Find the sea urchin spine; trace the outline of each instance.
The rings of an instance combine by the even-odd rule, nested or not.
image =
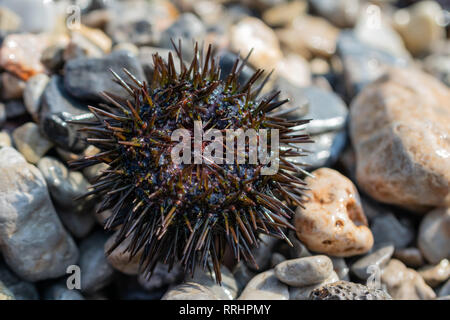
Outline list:
[[[94,120],[77,122],[86,126],[80,130],[87,135],[86,141],[100,149],[99,153],[71,162],[73,168],[80,169],[100,163],[108,164],[108,169],[100,172],[87,195],[95,195],[102,199],[98,212],[111,208],[112,214],[105,222],[105,230],[118,229],[118,235],[110,253],[126,239],[130,238],[127,250],[131,257],[140,254],[140,270],[149,278],[158,262],[167,263],[170,269],[177,263],[181,263],[187,272],[193,274],[196,266],[209,267],[211,262],[219,284],[221,280],[220,267],[228,245],[237,260],[242,258],[256,265],[251,249],[259,244],[258,234],[263,233],[289,241],[283,232],[285,227],[293,228],[289,221],[294,206],[300,206],[306,186],[300,177],[306,172],[290,158],[302,155],[297,144],[311,142],[309,136],[298,131],[299,126],[306,124],[308,120],[289,121],[269,114],[287,101],[276,101],[279,91],[261,99],[257,98],[268,78],[261,82],[262,70],[256,71],[246,84],[240,86],[237,80],[245,62],[237,59],[230,74],[225,78],[220,76],[220,69],[209,45],[205,57],[196,44],[193,62],[187,67],[182,60],[181,43],[175,48],[180,66],[177,74],[173,57],[169,52],[167,63],[157,54],[153,55],[154,69],[153,78],[150,85],[137,79],[124,69],[129,77],[128,83],[113,72],[115,79],[130,95],[127,100],[110,93],[102,93],[108,103],[89,108]],[[171,151],[177,142],[171,141],[171,133],[177,129],[185,129],[193,133],[195,121],[202,121],[204,132],[213,128],[222,131],[229,129],[276,129],[279,133],[279,171],[272,175],[261,175],[264,164],[218,164],[209,162],[176,164],[171,160]],[[202,149],[208,144],[203,142]]]

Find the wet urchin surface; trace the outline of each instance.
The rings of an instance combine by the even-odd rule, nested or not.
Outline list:
[[[271,93],[262,98],[258,95],[269,77],[262,78],[263,70],[256,71],[246,84],[239,84],[238,79],[246,60],[237,59],[231,72],[224,78],[210,47],[205,52],[196,45],[194,57],[190,65],[185,65],[181,58],[181,41],[177,48],[174,44],[178,62],[170,53],[166,62],[157,54],[153,55],[154,71],[151,83],[141,82],[128,72],[128,79],[124,80],[113,71],[114,80],[130,94],[125,100],[112,92],[102,94],[109,103],[90,108],[94,119],[76,122],[85,126],[80,130],[86,141],[100,149],[99,153],[72,162],[71,167],[79,169],[102,163],[107,164],[108,168],[99,172],[87,195],[93,195],[101,201],[98,212],[109,209],[113,212],[105,222],[105,230],[119,230],[115,243],[109,250],[108,255],[126,239],[129,244],[126,249],[132,257],[140,253],[140,272],[149,278],[158,262],[169,264],[169,269],[180,262],[187,273],[193,274],[196,267],[213,268],[217,281],[221,282],[220,267],[225,251],[228,246],[237,261],[243,259],[256,266],[251,250],[259,244],[258,234],[263,233],[289,242],[283,230],[294,227],[288,222],[294,213],[291,208],[299,206],[306,187],[301,178],[306,172],[292,158],[304,155],[298,144],[311,142],[310,137],[301,130],[308,120],[283,120],[276,109],[286,102],[277,100],[279,92]],[[197,121],[201,121],[203,132],[243,129],[255,129],[258,146],[264,139],[271,141],[272,130],[278,130],[280,147],[278,159],[279,169],[275,174],[265,175],[262,170],[272,164],[249,164],[249,144],[245,146],[245,163],[221,161],[222,156],[214,153],[214,159],[203,154],[201,161],[173,161],[171,153],[179,141],[172,141],[171,134],[178,129],[184,129],[194,137]],[[188,155],[181,153],[184,159],[194,160],[194,139],[187,144],[193,151]],[[239,152],[232,140],[232,160],[236,160]],[[211,141],[202,141],[200,148],[204,153]],[[263,137],[260,129],[267,129],[267,136]],[[179,72],[176,71],[175,63],[179,64]],[[274,151],[269,143],[268,152]],[[230,150],[227,144],[224,153]]]

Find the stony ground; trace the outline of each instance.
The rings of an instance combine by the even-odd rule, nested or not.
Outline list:
[[[88,0],[79,2],[82,25],[78,25],[75,14],[65,14],[68,1],[0,0],[0,254],[0,299],[392,299],[449,299],[450,291],[450,73],[449,9],[447,1],[269,0],[202,0],[150,1]],[[152,53],[159,52],[164,58],[171,49],[170,38],[183,39],[185,60],[191,60],[192,39],[215,44],[222,68],[229,71],[238,52],[243,56],[254,49],[242,76],[244,82],[256,68],[276,69],[266,91],[279,88],[290,101],[288,118],[312,118],[308,130],[315,141],[304,161],[316,178],[307,178],[311,190],[304,209],[298,208],[293,220],[296,230],[289,233],[293,248],[283,242],[262,236],[263,244],[253,253],[260,267],[257,271],[243,262],[223,268],[223,287],[218,286],[207,272],[198,271],[193,278],[185,277],[178,267],[169,274],[162,264],[149,281],[138,274],[138,262],[117,249],[106,259],[104,252],[114,241],[114,234],[106,234],[100,225],[109,213],[94,214],[96,203],[90,200],[74,202],[74,197],[85,193],[99,167],[78,171],[69,171],[66,161],[98,151],[84,145],[67,121],[87,113],[87,105],[101,103],[100,90],[117,91],[108,70],[125,67],[142,80],[152,77]],[[81,290],[68,290],[66,267],[75,264],[81,267]]]

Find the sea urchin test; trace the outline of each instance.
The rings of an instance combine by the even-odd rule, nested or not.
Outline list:
[[[259,234],[263,233],[289,242],[284,232],[286,228],[293,228],[289,221],[294,213],[292,209],[300,205],[306,186],[301,178],[306,172],[294,160],[303,154],[298,144],[312,142],[307,134],[302,132],[302,127],[308,120],[286,120],[279,116],[284,112],[277,109],[287,101],[278,101],[279,91],[258,97],[269,76],[262,79],[263,70],[257,70],[244,85],[237,81],[245,62],[237,59],[230,73],[224,77],[212,52],[211,45],[204,53],[196,44],[193,61],[188,66],[181,59],[181,42],[176,49],[180,72],[176,71],[174,59],[170,52],[166,63],[158,54],[153,55],[154,71],[151,83],[141,82],[124,69],[129,78],[124,80],[113,72],[115,79],[130,95],[125,99],[111,92],[102,94],[109,103],[90,108],[94,119],[77,123],[87,126],[79,130],[87,136],[86,141],[100,149],[99,153],[71,162],[72,167],[79,169],[102,163],[109,167],[99,172],[87,195],[95,195],[101,202],[97,211],[111,210],[112,214],[105,222],[105,230],[119,230],[115,242],[107,253],[110,253],[127,238],[127,250],[131,257],[140,254],[140,272],[149,278],[158,262],[168,264],[170,269],[176,264],[181,264],[188,273],[193,274],[196,266],[212,267],[219,283],[221,279],[220,268],[227,246],[237,260],[243,259],[256,266],[251,249],[259,245]],[[248,136],[249,129],[253,135],[247,140],[256,141],[258,152],[265,148],[268,155],[277,154],[277,170],[268,175],[263,171],[272,165],[269,161],[252,161],[252,143],[243,147],[237,142],[243,133]],[[223,140],[203,138],[213,130],[227,138]],[[173,132],[187,132],[190,140],[174,138]],[[274,150],[273,131],[278,134],[279,150]],[[201,140],[195,139],[195,131],[201,129]],[[227,130],[233,130],[235,139],[227,135]],[[222,146],[225,159],[216,150]]]

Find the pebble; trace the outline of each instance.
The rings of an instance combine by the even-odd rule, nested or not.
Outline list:
[[[387,266],[384,269],[381,278],[382,283],[386,285],[387,290],[394,300],[426,300],[435,298],[436,296],[435,292],[427,285],[419,273],[412,269],[407,268],[403,263],[396,259],[391,259]]]
[[[307,2],[300,0],[296,0],[288,2],[281,2],[281,3],[269,8],[263,12],[262,18],[264,22],[273,27],[277,27],[289,25],[291,23],[300,15],[304,14],[307,9]]]
[[[369,269],[375,266],[382,270],[387,264],[392,256],[394,251],[394,246],[390,244],[389,245],[385,245],[371,253],[370,253],[354,262],[351,267],[351,271],[359,278],[363,280],[367,280],[367,279],[372,273]]]
[[[46,152],[52,148],[53,144],[42,135],[39,129],[38,125],[32,122],[28,122],[14,130],[12,135],[17,148],[25,158],[28,162],[36,164]]]
[[[96,224],[96,220],[93,216],[92,210],[83,210],[86,206],[83,202],[80,204],[74,204],[74,208],[62,208],[57,205],[55,207],[59,217],[64,225],[67,229],[74,237],[79,239],[85,237],[89,234]]]
[[[333,264],[333,268],[336,273],[338,277],[338,279],[349,281],[349,269],[346,262],[344,258],[332,257],[329,258],[331,259]]]
[[[232,52],[227,50],[223,50],[218,54],[219,60],[219,65],[222,71],[220,75],[220,80],[226,80],[227,75],[231,72],[235,62],[238,57],[238,55]],[[240,74],[238,78],[238,83],[243,86],[251,77],[256,71],[247,63],[242,69]],[[239,60],[242,61],[242,59]]]
[[[445,283],[440,289],[438,295],[440,297],[449,296],[450,294],[450,279],[445,282]]]
[[[291,287],[289,291],[289,300],[308,300],[309,297],[312,291],[316,289],[320,288],[325,285],[339,281],[339,278],[336,272],[332,271],[330,276],[326,279],[319,283],[300,287]]]
[[[44,293],[44,299],[47,300],[85,300],[85,299],[79,291],[75,289],[72,290],[68,289],[65,283],[56,283],[47,288]]]
[[[167,291],[161,300],[219,300],[212,291],[208,288],[200,284],[193,282],[188,282],[179,285]]]
[[[47,70],[49,70],[53,73],[59,73],[65,62],[64,59],[64,55],[65,49],[67,45],[64,43],[57,43],[51,45],[44,50],[42,54],[41,61],[43,63]]]
[[[417,70],[398,68],[391,68],[387,74],[366,88],[354,99],[350,108],[350,132],[357,159],[357,177],[358,185],[373,198],[381,202],[399,205],[415,211],[423,211],[429,206],[442,206],[450,203],[450,172],[448,168],[450,164],[450,143],[445,139],[450,133],[450,89],[431,76]]]
[[[14,296],[16,300],[39,300],[39,295],[36,287],[33,283],[19,279],[16,275],[13,274],[3,262],[0,262],[0,280],[11,292]]]
[[[337,53],[341,60],[343,65],[343,76],[345,81],[346,95],[351,98],[358,94],[364,87],[382,75],[388,66],[407,66],[408,62],[402,58],[396,57],[386,52],[372,47],[364,43],[358,39],[353,31],[341,31],[337,43]]]
[[[415,268],[423,266],[425,263],[424,257],[419,249],[415,247],[406,247],[408,248],[403,248],[395,249],[394,256],[394,257],[402,262],[409,267],[411,267]]]
[[[287,80],[292,84],[298,87],[305,87],[311,85],[311,73],[309,64],[306,59],[298,55],[293,54],[289,54],[278,61],[275,71],[276,76],[282,77]]]
[[[296,120],[300,119],[305,116],[308,112],[309,108],[309,101],[303,93],[302,89],[297,86],[293,84],[289,81],[281,77],[277,80],[276,85],[277,90],[282,92],[280,92],[279,100],[284,100],[288,99],[289,100],[280,107],[276,109],[275,113],[271,113],[271,115],[276,116],[282,115],[282,116],[291,120]]]
[[[162,289],[163,290],[168,287],[179,283],[183,278],[184,274],[183,269],[179,264],[175,265],[169,272],[169,266],[165,264],[158,263],[155,268],[150,278],[146,280],[146,276],[142,273],[138,275],[138,281],[141,286],[146,290],[150,292],[154,292]]]
[[[423,219],[420,224],[418,235],[418,246],[426,260],[431,263],[435,264],[444,259],[450,259],[450,208],[437,208],[428,213]]]
[[[88,192],[89,183],[79,171],[69,171],[67,167],[59,160],[53,157],[44,157],[38,161],[37,166],[42,173],[47,183],[51,196],[58,205],[64,208],[72,208],[76,205],[75,198],[83,195]]]
[[[375,242],[377,244],[392,243],[396,249],[402,248],[406,248],[410,244],[414,238],[414,231],[406,219],[400,221],[391,213],[387,213],[378,216],[374,218],[371,225],[371,229],[374,236]]]
[[[345,281],[338,281],[324,286],[320,288],[313,290],[310,295],[309,299],[312,300],[393,300],[389,294],[382,290],[368,287],[361,284]]]
[[[261,271],[265,270],[269,267],[271,258],[271,254],[273,251],[277,243],[277,239],[264,234],[260,234],[259,239],[260,239],[259,246],[252,249],[252,254],[257,265],[257,267],[250,263],[247,264],[250,269],[255,270]]]
[[[72,32],[70,39],[70,41],[64,50],[63,55],[63,61],[69,61],[73,59],[88,57],[93,59],[94,57],[99,58],[103,56],[104,52],[96,45],[90,41],[80,33],[76,32]]]
[[[189,280],[204,286],[205,287],[210,289],[218,299],[223,300],[232,300],[236,298],[238,294],[238,286],[236,281],[233,275],[226,267],[222,265],[221,268],[222,283],[218,284],[216,281],[216,277],[214,272],[210,272],[206,270],[202,270],[200,267],[196,269],[193,279],[188,275],[185,280]]]
[[[103,288],[109,284],[113,278],[114,270],[108,263],[104,253],[104,246],[108,238],[103,232],[96,232],[83,240],[80,245],[80,253],[79,266],[82,271],[81,284],[81,291],[84,293],[93,293]]]
[[[4,285],[2,281],[0,281],[0,300],[15,300],[14,294]]]
[[[42,105],[39,118],[41,130],[58,146],[66,150],[77,152],[81,152],[85,148],[85,144],[80,138],[75,125],[69,125],[66,121],[77,117],[78,116],[90,114],[85,104],[78,101],[65,90],[62,76],[54,75],[51,78],[42,96]]]
[[[305,181],[311,190],[307,192],[311,197],[304,202],[305,209],[297,208],[294,221],[298,238],[311,250],[318,252],[340,257],[346,257],[368,252],[373,244],[373,236],[367,225],[367,220],[362,209],[357,189],[350,180],[333,169],[321,168],[312,172],[315,178],[307,177]]]
[[[67,266],[74,264],[78,259],[78,250],[73,240],[63,227],[59,220],[49,196],[44,178],[37,168],[27,163],[23,156],[14,149],[9,147],[0,148],[0,191],[3,195],[0,199],[0,205],[3,209],[0,213],[0,218],[4,223],[0,224],[0,247],[6,262],[10,268],[24,280],[34,281],[54,278],[65,275]]]
[[[0,7],[0,30],[2,31],[6,31],[13,32],[18,30],[22,22],[20,17],[13,11],[4,6]],[[1,1],[0,4],[1,6]]]
[[[129,79],[123,70],[124,67],[135,76],[138,80],[144,80],[144,76],[143,71],[136,57],[131,53],[124,51],[116,51],[103,58],[80,58],[71,60],[66,63],[64,70],[65,74],[64,83],[66,90],[73,96],[81,100],[94,101],[100,102],[105,100],[100,96],[100,92],[107,91],[123,97],[127,97],[128,93],[124,88],[114,82],[110,69],[114,70],[117,74],[125,80]]]
[[[126,239],[118,246],[107,256],[107,260],[110,265],[115,269],[125,274],[130,275],[137,275],[139,272],[139,264],[143,249],[141,250],[134,256],[130,260],[130,254],[127,250],[125,253],[125,251],[130,243],[131,235]],[[119,231],[118,231],[109,238],[105,244],[104,249],[105,255],[109,250],[114,244]]]
[[[315,142],[312,144],[307,146],[305,149],[309,151],[306,155],[295,159],[301,163],[305,163],[308,169],[311,169],[323,167],[332,167],[338,159],[341,153],[344,149],[347,142],[347,134],[345,130],[340,130],[336,132],[328,132],[315,135],[311,135],[311,139]],[[305,147],[303,143],[302,147]]]
[[[289,300],[289,293],[288,286],[280,282],[277,278],[273,269],[260,273],[250,280],[247,285],[242,292],[238,299],[239,300]]]
[[[1,74],[1,94],[2,98],[6,100],[11,99],[18,99],[22,98],[22,96],[25,86],[25,82],[21,79],[13,75],[8,72],[5,72]]]
[[[450,86],[450,55],[432,54],[425,58],[424,63],[424,69],[433,75],[448,86]]]
[[[333,271],[333,265],[331,259],[323,255],[317,255],[319,256],[314,256],[295,259],[283,261],[275,267],[275,276],[282,282],[294,287],[301,287],[319,283],[323,281],[329,277]]]
[[[55,27],[57,19],[57,9],[53,1],[41,0],[1,0],[0,5],[5,7],[15,12],[20,19],[20,31],[37,33],[51,30]]]
[[[298,89],[306,98],[308,102],[308,112],[302,117],[306,119],[313,119],[306,125],[307,132],[312,135],[332,131],[336,131],[341,129],[345,126],[348,113],[348,108],[339,96],[333,92],[314,86]]]
[[[40,60],[43,51],[47,45],[47,38],[44,36],[29,34],[13,34],[6,36],[3,40],[0,50],[0,66],[6,70],[14,74],[20,78],[26,81],[32,76],[39,73],[42,73],[46,70]]]
[[[440,284],[450,278],[450,263],[448,259],[442,259],[437,265],[431,266],[426,266],[418,270],[419,273],[423,278],[427,284],[433,288],[437,287]]]
[[[369,46],[387,53],[395,57],[408,61],[411,59],[411,55],[405,47],[401,37],[392,27],[389,17],[377,6],[372,4],[365,6],[358,18],[354,31],[355,35],[360,41]],[[377,18],[376,22],[373,21]]]
[[[199,47],[201,43],[206,34],[206,29],[202,22],[195,15],[191,13],[184,13],[168,28],[161,34],[161,39],[159,45],[160,47],[170,49],[174,49],[171,40],[172,38],[177,45],[179,44],[177,42],[180,38],[182,42],[182,52],[183,58],[189,61],[193,58],[194,46],[194,41],[198,41]]]
[[[336,26],[342,28],[352,28],[355,24],[357,20],[358,16],[362,11],[360,1],[356,0],[309,0],[308,2],[313,10],[319,15],[325,18]]]
[[[249,63],[257,68],[261,68],[265,70],[270,70],[274,69],[282,58],[283,57],[277,37],[274,31],[262,21],[253,17],[246,17],[231,27],[230,36],[230,46],[233,51],[240,52],[243,57],[244,57],[253,49],[252,53],[249,58]]]
[[[112,49],[113,53],[115,51],[126,51],[136,56],[140,55],[139,54],[139,48],[135,45],[133,43],[127,42],[123,42],[116,44]]]
[[[237,263],[232,272],[237,284],[238,288],[238,292],[242,292],[242,291],[248,283],[256,274],[251,270],[248,267],[243,261],[241,261]]]
[[[26,108],[28,112],[36,122],[38,121],[42,98],[43,93],[50,79],[46,74],[37,74],[29,79],[26,83],[23,93],[23,100]]]
[[[7,131],[0,131],[0,149],[6,147],[11,147],[12,145],[11,137]]]
[[[336,50],[336,42],[340,31],[324,19],[320,17],[305,15],[300,15],[294,20],[288,28],[280,29],[276,31],[281,44],[288,49],[301,55],[307,59],[310,59],[314,56],[318,56],[328,58],[334,54]]]
[[[6,118],[9,119],[14,119],[26,115],[27,111],[25,106],[22,101],[23,100],[16,99],[18,100],[9,100],[5,103],[4,107],[5,107]]]
[[[415,55],[426,52],[431,48],[433,44],[440,40],[445,38],[445,29],[441,22],[444,20],[444,12],[438,3],[434,1],[421,1],[407,8],[396,11],[393,18],[393,22],[395,27],[402,37],[408,50]]]

